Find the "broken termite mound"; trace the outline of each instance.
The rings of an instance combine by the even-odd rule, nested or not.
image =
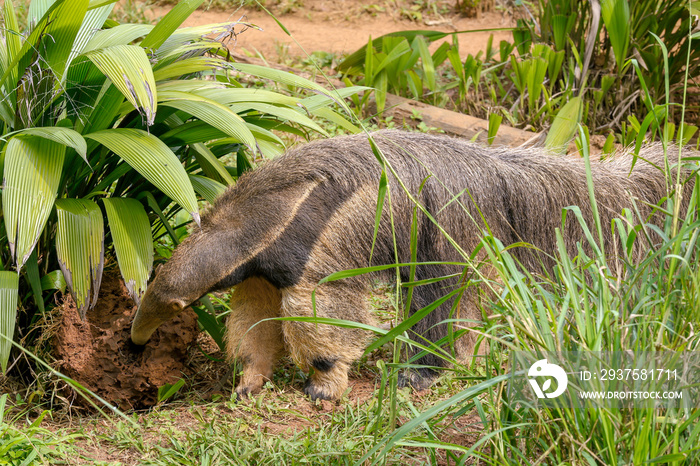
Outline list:
[[[106,273],[103,278],[98,300],[94,309],[88,310],[85,320],[81,320],[75,302],[67,292],[59,311],[59,325],[53,343],[58,370],[111,404],[123,410],[145,408],[157,404],[158,387],[177,382],[183,375],[189,347],[194,344],[198,333],[196,315],[189,309],[159,327],[144,347],[134,346],[130,339],[130,326],[137,307],[118,273]],[[78,403],[85,406],[91,404],[72,389],[72,398]]]

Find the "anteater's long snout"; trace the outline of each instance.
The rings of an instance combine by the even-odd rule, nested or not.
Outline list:
[[[131,325],[131,341],[136,345],[144,345],[148,342],[158,326],[146,325],[145,321],[137,311],[136,316],[133,323]]]
[[[167,307],[157,296],[153,296],[151,287],[150,286],[142,298],[133,320],[131,328],[131,340],[136,345],[145,345],[158,327],[172,316],[166,312]]]
[[[145,293],[138,308],[131,326],[131,340],[136,345],[145,345],[159,326],[179,314],[186,306],[189,303],[179,298],[164,298],[157,293],[152,291],[158,283],[154,282]]]
[[[132,323],[131,330],[131,340],[136,345],[145,345],[151,337],[161,322],[154,321],[154,319],[145,318],[139,307]]]

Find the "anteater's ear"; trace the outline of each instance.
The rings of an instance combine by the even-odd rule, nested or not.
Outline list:
[[[173,314],[177,314],[179,313],[185,308],[186,304],[185,302],[179,299],[172,299],[168,304],[169,309]]]

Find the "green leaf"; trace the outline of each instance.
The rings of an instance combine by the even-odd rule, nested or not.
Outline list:
[[[256,103],[250,102],[248,103],[231,104],[230,108],[233,112],[240,113],[245,111],[252,110],[277,117],[283,120],[301,125],[311,129],[321,134],[328,134],[321,127],[306,116],[301,114],[299,110],[262,103]]]
[[[95,33],[83,49],[83,53],[119,45],[128,44],[143,36],[147,35],[154,27],[153,25],[139,24],[122,24],[113,28],[100,30]]]
[[[210,71],[217,68],[223,68],[227,63],[217,58],[202,56],[183,59],[159,68],[154,71],[154,79],[158,82],[194,73],[206,71]],[[183,82],[190,82],[188,80]],[[230,68],[228,65],[226,68]]]
[[[609,36],[611,45],[613,50],[619,74],[622,70],[624,63],[627,58],[627,52],[630,41],[630,10],[627,0],[601,0],[601,15]]]
[[[84,134],[105,129],[109,127],[113,122],[118,112],[120,104],[124,101],[124,97],[120,90],[107,79],[103,84],[98,97],[93,106],[88,108],[89,114],[86,113],[76,125],[77,128],[83,125],[81,133]]]
[[[649,460],[645,463],[652,464],[657,464],[661,463],[664,464],[668,464],[676,462],[681,462],[687,459],[687,454],[683,453],[674,453],[666,455],[660,456]]]
[[[313,113],[317,110],[323,108],[327,108],[328,105],[337,100],[342,100],[356,94],[363,92],[371,91],[372,88],[364,86],[351,86],[331,91],[335,98],[325,95],[321,95],[317,94],[303,99],[297,103],[311,113]],[[256,94],[253,94],[253,100],[260,103],[256,89]],[[269,102],[272,103],[283,103],[281,102]]]
[[[245,64],[241,63],[235,63],[234,68],[244,73],[275,81],[282,84],[317,91],[324,95],[330,95],[329,91],[322,86],[312,81],[290,73],[258,65]]]
[[[429,51],[427,42],[423,36],[419,35],[414,39],[414,47],[417,47],[421,58],[424,79],[429,90],[433,93],[436,89],[435,68],[431,55]]]
[[[4,220],[10,252],[16,263],[17,270],[21,269],[31,253],[48,218],[56,198],[65,154],[65,146],[50,140],[33,136],[18,135],[10,139],[5,150],[4,185],[2,192],[2,200]]]
[[[324,107],[313,111],[314,115],[324,118],[341,127],[349,131],[353,134],[359,133],[361,129],[353,124],[348,120],[338,113],[327,107]]]
[[[53,0],[34,0],[29,3],[29,7],[27,15],[27,19],[30,24],[38,24],[39,21],[54,3],[60,3]]]
[[[191,144],[190,147],[194,151],[195,157],[202,170],[207,176],[213,180],[230,185],[234,184],[234,179],[228,172],[223,164],[212,152],[206,145],[199,143],[201,144]],[[197,190],[195,185],[195,190]]]
[[[226,190],[226,186],[209,178],[197,175],[188,175],[196,192],[200,194],[207,202],[213,204],[217,197],[221,195]]]
[[[565,153],[568,144],[575,135],[582,115],[583,103],[581,97],[574,97],[562,107],[557,114],[548,133],[544,146],[551,150],[561,153]]]
[[[201,303],[209,303],[205,306],[192,306],[192,310],[196,313],[198,322],[205,331],[212,337],[219,347],[220,349],[225,350],[225,346],[224,327],[213,314],[214,310],[208,295],[200,299]],[[211,307],[211,312],[206,309]]]
[[[182,387],[185,383],[185,379],[179,379],[176,383],[172,384],[167,383],[162,386],[158,388],[158,392],[157,396],[158,402],[163,402],[175,395]]]
[[[203,88],[202,84],[191,83],[196,85],[196,88],[186,89],[178,89],[171,87],[174,83],[168,82],[160,85],[159,89],[176,90],[183,90],[194,93],[203,97],[215,100],[224,105],[228,105],[234,103],[251,102],[293,106],[298,104],[300,100],[294,97],[288,96],[275,92],[263,89],[239,88]],[[191,81],[178,81],[182,85]],[[326,98],[324,96],[317,96],[316,97]]]
[[[681,127],[678,134],[677,144],[682,145],[682,146],[687,145],[698,130],[698,127],[694,125],[688,124],[684,122]]]
[[[135,199],[121,198],[104,198],[104,204],[120,270],[126,286],[135,304],[140,305],[140,299],[146,289],[148,280],[151,274],[153,263],[153,242],[150,223],[143,205]]]
[[[5,30],[3,35],[7,49],[7,54],[0,65],[0,75],[4,75],[5,71],[5,67],[17,57],[22,47],[20,39],[21,35],[16,14],[12,2],[8,0],[4,1],[4,8]],[[3,117],[8,125],[14,120],[14,109],[12,109],[14,99],[2,99],[2,108],[7,110],[7,115]],[[14,89],[18,79],[17,68],[13,66],[7,70],[10,74],[9,78],[10,82],[5,89]]]
[[[141,46],[145,48],[158,49],[177,29],[203,2],[203,0],[181,0],[157,23],[155,27],[142,42]]]
[[[4,374],[6,371],[13,340],[16,318],[18,295],[19,277],[17,273],[9,271],[0,271],[0,365]]]
[[[178,109],[196,117],[214,127],[235,138],[240,142],[249,147],[252,152],[256,151],[255,139],[253,135],[247,127],[244,120],[232,109],[213,100],[189,93],[168,91],[161,102],[162,105]]]
[[[495,113],[490,113],[488,120],[489,124],[488,125],[488,130],[487,141],[489,145],[492,145],[494,141],[502,121],[502,115]]]
[[[180,58],[184,55],[201,55],[204,51],[215,53],[217,49],[223,48],[222,43],[208,39],[217,36],[224,37],[233,33],[235,25],[240,25],[243,27],[255,27],[246,23],[230,22],[223,22],[198,26],[180,28],[174,31],[166,41],[158,47],[156,54],[159,59],[163,59],[167,57]]]
[[[75,46],[76,40],[87,12],[88,0],[66,0],[54,2],[61,5],[55,9],[51,9],[48,15],[49,17],[46,24],[45,35],[38,50],[39,54],[46,63],[51,71],[63,82],[66,69],[70,63],[71,53]]]
[[[57,219],[56,250],[58,261],[81,318],[85,318],[86,311],[96,304],[99,292],[104,262],[104,225],[102,213],[98,205],[94,201],[87,199],[58,199],[56,203]]]
[[[157,108],[157,100],[155,80],[150,62],[144,50],[140,46],[126,45],[118,45],[112,47],[96,50],[85,55],[109,78],[125,97],[141,114],[145,116],[147,125],[153,125]]]
[[[44,1],[36,0],[30,3],[29,19],[30,23],[35,24],[28,37],[24,40],[21,48],[10,60],[0,80],[0,86],[10,90],[15,88],[17,81],[7,82],[8,78],[17,79],[24,75],[30,65],[36,62],[36,57],[39,52],[46,61],[49,55],[53,63],[59,64],[60,57],[64,52],[66,59],[70,51],[70,46],[66,52],[65,47],[58,49],[56,39],[46,33],[52,31],[59,37],[62,45],[71,32],[71,27],[67,28],[66,32],[54,31],[52,24],[57,14],[64,16],[72,16],[66,13],[65,6],[70,0]],[[58,74],[55,70],[48,68],[54,76],[60,76],[62,72]],[[62,19],[57,24],[65,24],[64,20]],[[72,15],[73,19],[78,15]]]
[[[155,186],[189,212],[198,225],[200,221],[196,197],[185,170],[175,154],[158,138],[142,130],[127,128],[115,128],[96,132],[85,136],[96,141],[105,146],[124,160]]]
[[[75,149],[78,154],[88,163],[86,154],[87,152],[87,146],[83,137],[77,132],[69,128],[55,126],[51,127],[37,127],[24,129],[13,133],[9,133],[6,137],[12,135],[19,134],[35,136],[50,140],[71,148]]]
[[[86,51],[85,48],[92,38],[103,26],[108,17],[111,13],[114,7],[114,3],[110,3],[106,5],[87,11],[77,34],[69,57],[67,61],[68,67],[78,55]]]
[[[537,113],[537,107],[543,88],[544,81],[548,67],[547,61],[541,58],[534,58],[530,60],[531,64],[526,77],[526,81],[528,92],[528,107],[532,115]]]
[[[65,279],[61,270],[54,270],[41,277],[41,286],[43,291],[50,290],[58,290],[62,293],[66,292],[65,291],[66,285]]]
[[[411,52],[411,49],[406,40],[401,40],[397,45],[390,50],[387,54],[376,66],[373,71],[375,75],[385,68],[391,64],[396,62],[398,59],[406,54]],[[424,42],[426,40],[420,39]]]

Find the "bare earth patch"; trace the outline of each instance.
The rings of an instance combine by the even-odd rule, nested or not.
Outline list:
[[[160,327],[146,346],[142,348],[134,347],[130,341],[130,326],[136,307],[120,277],[112,275],[103,277],[98,303],[95,308],[89,311],[84,322],[80,318],[73,299],[68,294],[60,310],[60,325],[54,340],[55,353],[59,370],[110,403],[123,410],[136,409],[152,406],[157,402],[157,389],[162,385],[175,382],[182,377],[188,349],[196,339],[198,331],[196,317],[192,311],[185,312]],[[87,404],[83,397],[74,394],[76,402]]]
[[[230,8],[225,10],[201,9],[196,11],[185,21],[184,26],[193,26],[240,20],[258,26],[261,30],[250,29],[238,36],[235,51],[239,52],[244,49],[254,54],[259,52],[267,59],[280,62],[285,55],[302,57],[315,51],[321,51],[338,54],[351,53],[365,45],[370,37],[376,38],[389,33],[407,30],[428,30],[451,32],[481,29],[511,27],[515,25],[513,18],[500,12],[488,12],[479,18],[467,18],[454,13],[439,16],[426,11],[422,21],[412,21],[402,16],[398,4],[373,0],[304,0],[302,6],[284,14],[274,13],[290,34],[287,34],[267,12],[246,6],[240,7],[238,2],[232,2]],[[491,32],[472,32],[459,35],[460,54],[464,57],[484,50]],[[155,6],[146,12],[150,18],[160,18],[169,11],[170,6]],[[495,31],[493,45],[496,50],[501,40],[512,40],[512,33],[508,31]],[[437,41],[432,47],[436,47],[443,41]],[[400,6],[411,6],[406,2]],[[443,40],[453,40],[449,37]]]

